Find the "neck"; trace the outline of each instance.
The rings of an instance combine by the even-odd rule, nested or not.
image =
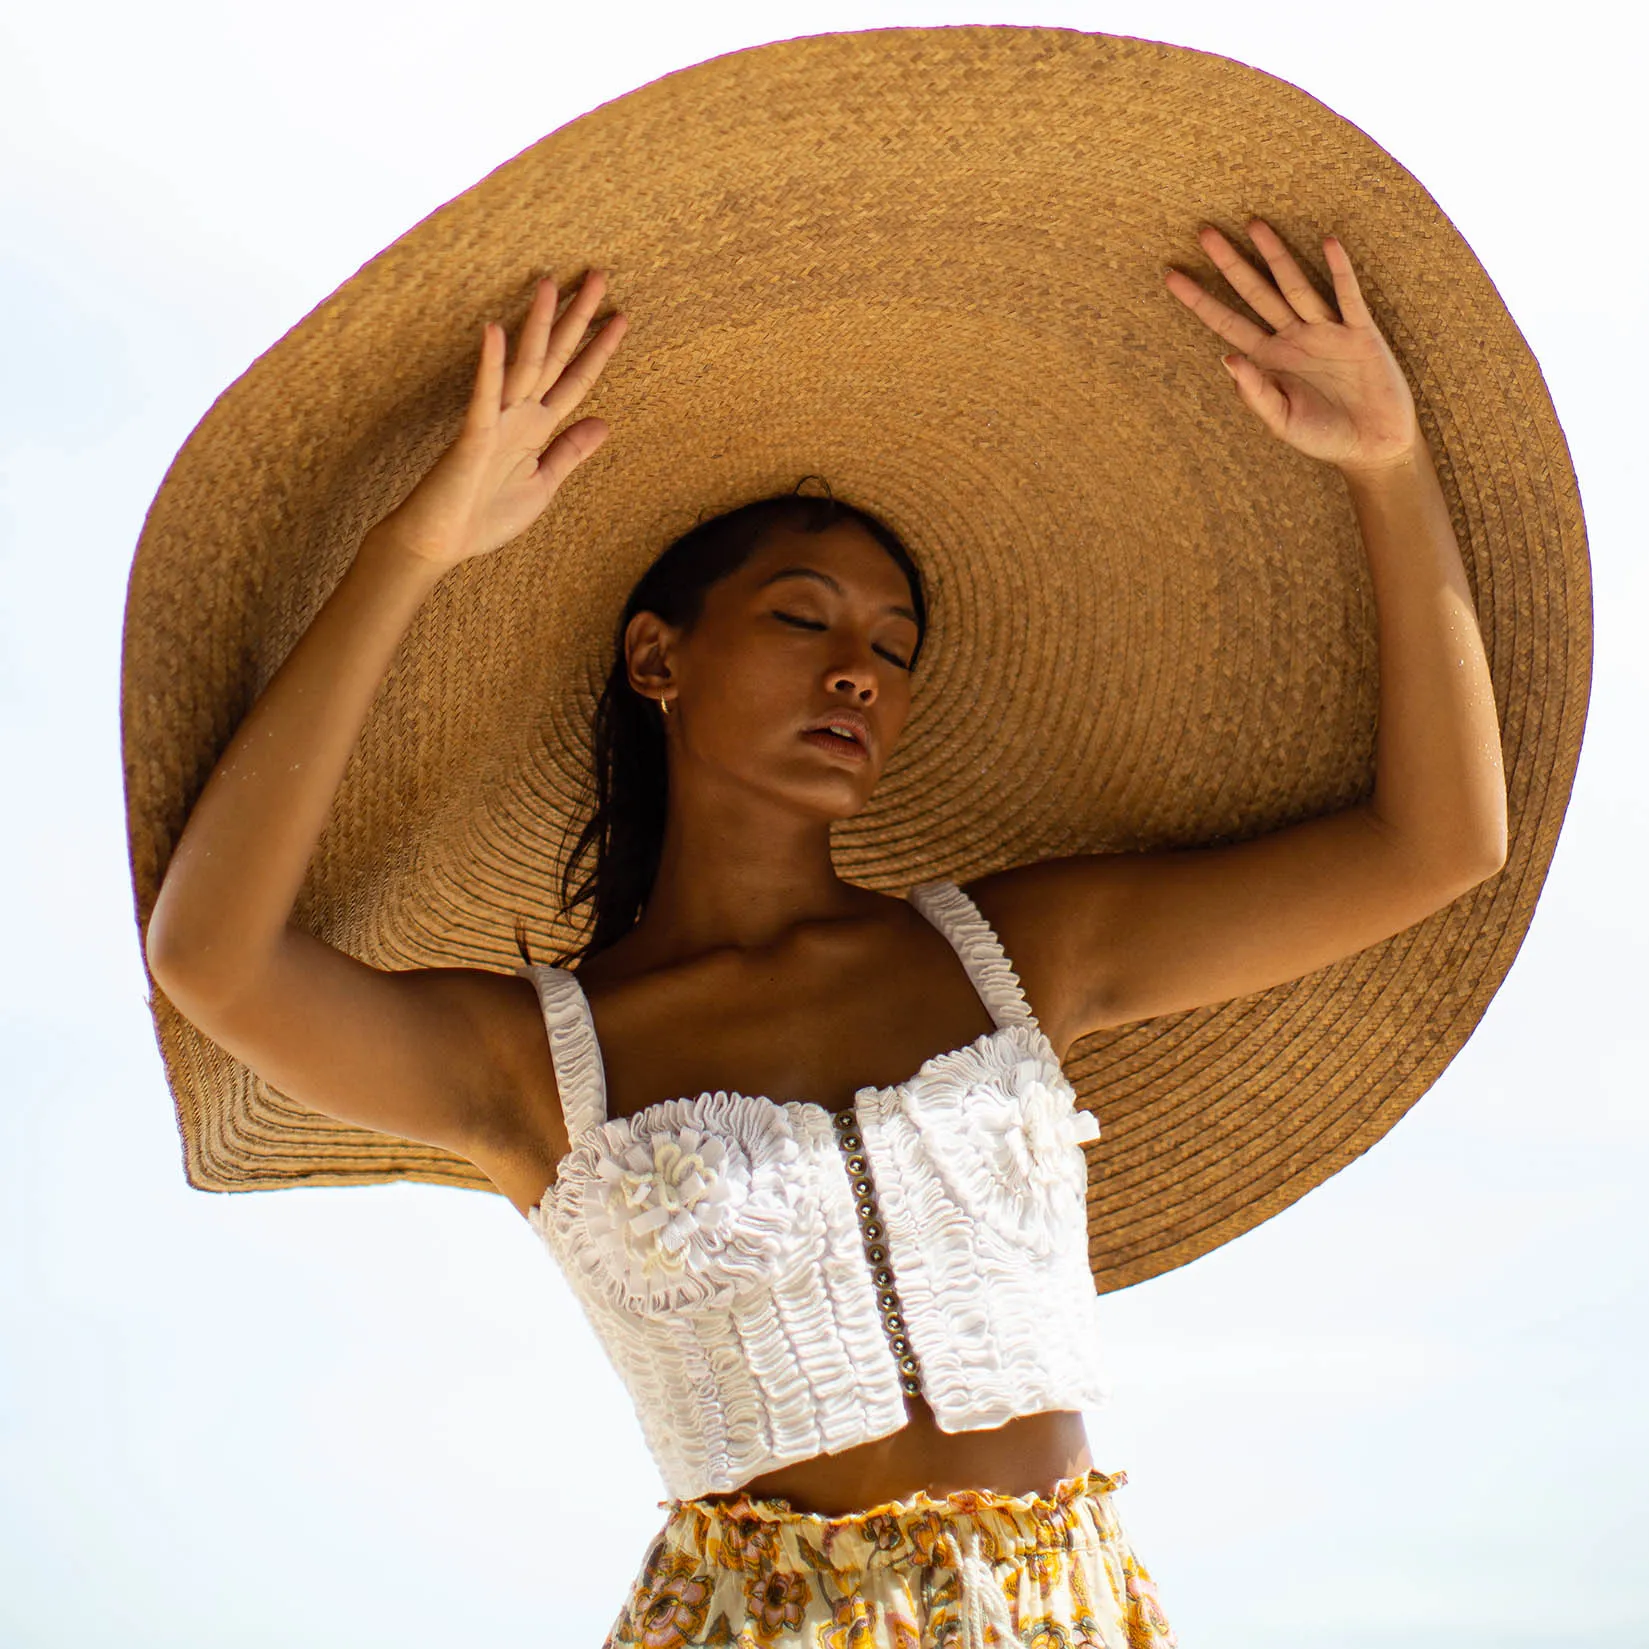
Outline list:
[[[657,878],[644,915],[635,932],[636,950],[655,966],[720,948],[757,948],[775,943],[800,922],[839,919],[862,910],[865,894],[837,876],[830,853],[830,821],[804,817],[749,792],[709,794],[700,786],[683,786],[674,791]]]

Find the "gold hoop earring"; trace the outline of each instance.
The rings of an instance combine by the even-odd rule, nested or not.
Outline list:
[[[668,700],[661,697],[659,701],[661,712],[667,718],[670,713]]]

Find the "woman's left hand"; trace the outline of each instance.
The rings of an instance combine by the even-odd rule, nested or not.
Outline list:
[[[1333,235],[1324,239],[1340,314],[1320,296],[1271,227],[1257,217],[1249,225],[1250,236],[1267,260],[1277,285],[1256,271],[1218,230],[1209,225],[1198,234],[1201,245],[1235,290],[1275,331],[1268,332],[1229,308],[1180,271],[1167,271],[1168,288],[1216,333],[1243,353],[1223,357],[1244,402],[1274,435],[1305,455],[1334,465],[1344,473],[1377,472],[1409,461],[1422,440],[1409,385],[1365,304],[1347,253]]]

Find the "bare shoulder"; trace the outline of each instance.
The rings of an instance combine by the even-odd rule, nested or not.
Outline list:
[[[1088,1026],[1084,1024],[1092,959],[1082,931],[1071,921],[1072,899],[1079,899],[1090,914],[1105,897],[1108,871],[1122,860],[1089,857],[1045,860],[1006,869],[965,884],[964,889],[996,934],[1021,983],[1033,1012],[1061,1059]]]
[[[380,969],[292,925],[256,966],[227,977],[204,966],[150,961],[155,982],[176,1008],[226,1052],[303,1107],[368,1130],[439,1147],[476,1164],[503,1189],[501,1165],[542,1158],[556,1147],[559,1111],[554,1076],[534,983],[516,974],[464,967]]]
[[[538,1202],[569,1145],[541,1004],[534,982],[524,976],[465,970],[463,980],[454,986],[466,999],[466,1008],[487,1051],[487,1068],[493,1073],[496,1086],[487,1106],[491,1126],[476,1141],[468,1156],[524,1216]]]
[[[1226,1001],[1284,984],[1373,945],[1428,917],[1500,868],[1497,856],[1435,855],[1414,850],[1362,803],[1235,842],[1049,859],[981,878],[968,889],[1000,938],[1051,1041],[1062,1057],[1073,1042],[1094,1031]]]

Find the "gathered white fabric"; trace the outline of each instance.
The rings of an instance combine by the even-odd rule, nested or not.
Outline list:
[[[913,888],[909,901],[951,941],[997,1026],[968,1045],[935,1056],[899,1085],[859,1090],[848,1118],[815,1104],[721,1091],[656,1103],[629,1117],[607,1119],[604,1070],[586,997],[572,972],[548,966],[519,967],[538,987],[571,1144],[530,1220],[550,1249],[629,1392],[669,1494],[680,1499],[730,1491],[775,1468],[886,1436],[906,1424],[905,1391],[918,1389],[945,1432],[995,1427],[1019,1415],[1092,1406],[1105,1400],[1087,1249],[1085,1140],[1097,1138],[988,923],[954,882]],[[880,1225],[881,1266],[871,1262],[865,1232]],[[869,1172],[856,1177],[848,1163],[863,1157]],[[843,1137],[863,1143],[844,1160]]]

